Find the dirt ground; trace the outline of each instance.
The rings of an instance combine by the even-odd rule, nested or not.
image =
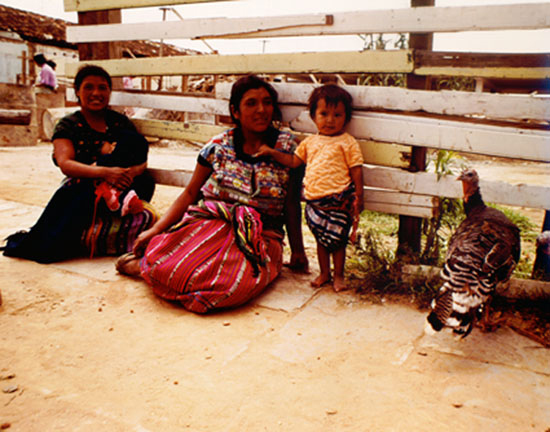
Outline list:
[[[0,287],[3,298],[0,321],[0,426],[10,431],[126,431],[145,432],[168,431],[476,431],[549,431],[550,423],[550,350],[506,328],[485,335],[476,330],[466,339],[457,341],[446,332],[430,337],[423,335],[425,315],[412,307],[383,300],[378,304],[366,302],[350,292],[335,294],[328,286],[314,291],[309,285],[310,276],[285,272],[264,295],[240,309],[201,317],[155,297],[145,283],[116,274],[111,257],[44,265],[0,256]],[[63,176],[50,161],[50,144],[20,148],[0,147],[0,238],[33,224]],[[152,147],[150,166],[172,168],[193,166],[195,151]],[[159,187],[152,203],[163,212],[179,192],[176,188]],[[308,237],[308,253],[315,268],[314,245]],[[532,216],[542,222],[541,211]]]

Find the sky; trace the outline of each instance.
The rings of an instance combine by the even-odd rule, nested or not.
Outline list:
[[[346,11],[352,11],[360,5],[361,9],[382,9],[405,8],[410,6],[410,0],[330,0],[240,0],[211,4],[192,4],[175,6],[176,11],[185,18],[257,16]],[[260,39],[227,41],[217,40],[207,40],[207,44],[201,41],[181,40],[169,40],[165,42],[186,48],[209,52],[211,48],[216,50],[221,54],[292,52],[299,51],[343,51],[361,50],[366,42],[358,36],[336,36],[327,38],[300,38],[299,48],[294,38],[273,38],[267,41]],[[531,30],[502,32],[494,31],[435,34],[433,49],[443,51],[504,52],[550,52],[550,30]],[[78,22],[76,12],[64,13],[63,0],[0,0],[0,4],[74,22]],[[122,23],[141,22],[159,22],[163,20],[163,12],[159,7],[123,10]],[[448,6],[533,3],[548,3],[548,1],[526,0],[435,0],[436,6]],[[397,35],[385,35],[390,49],[397,39]],[[168,11],[165,20],[180,20],[175,13]]]

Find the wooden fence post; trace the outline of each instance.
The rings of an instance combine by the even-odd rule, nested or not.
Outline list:
[[[404,256],[410,253],[419,254],[421,250],[421,241],[422,219],[417,217],[400,215],[399,220],[398,243],[397,256]],[[433,33],[411,33],[409,40],[409,48],[414,49],[431,50],[433,43]],[[426,170],[426,148],[414,146],[412,150],[409,170],[413,172],[422,171]],[[427,90],[431,88],[431,81],[429,77],[415,75],[414,72],[407,75],[407,88]],[[411,7],[426,7],[434,6],[436,0],[411,0]]]
[[[122,51],[121,44],[117,42],[96,42],[94,43],[79,43],[78,46],[79,57],[80,61],[91,60],[109,59],[122,58]],[[116,23],[121,23],[121,9],[114,9],[112,10],[105,10],[85,12],[78,12],[78,24],[86,25]],[[123,89],[122,78],[113,78],[113,89]]]

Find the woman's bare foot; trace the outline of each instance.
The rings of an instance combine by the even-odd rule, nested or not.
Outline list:
[[[334,277],[333,290],[336,292],[338,292],[350,289],[346,283],[344,277],[340,276],[336,276]]]
[[[141,277],[140,259],[132,253],[128,253],[119,257],[116,262],[115,265],[117,271],[122,274],[134,277]]]
[[[316,288],[320,287],[325,284],[329,282],[330,282],[331,278],[330,275],[320,274],[319,276],[312,281],[310,283],[311,286]]]

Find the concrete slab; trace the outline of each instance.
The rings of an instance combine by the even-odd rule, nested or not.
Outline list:
[[[289,312],[302,308],[319,291],[310,286],[311,275],[290,272],[287,268],[283,268],[280,278],[285,280],[284,284],[277,283],[270,289],[265,292],[259,297],[253,301],[254,304],[268,308]]]

